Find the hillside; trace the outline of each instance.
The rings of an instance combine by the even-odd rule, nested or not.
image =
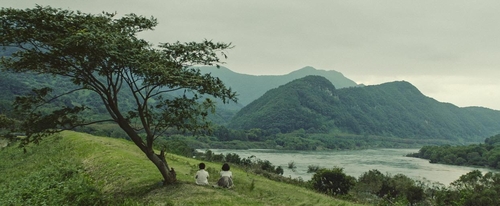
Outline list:
[[[309,76],[291,82],[270,91],[238,112],[231,121],[229,127],[236,129],[244,129],[259,128],[267,130],[279,130],[284,133],[300,129],[313,132],[326,132],[336,130],[357,134],[365,134],[417,139],[441,139],[459,142],[477,142],[500,132],[500,111],[477,107],[461,108],[448,103],[442,103],[424,95],[416,88],[408,82],[393,82],[371,86],[336,89],[324,77],[316,76]]]
[[[12,115],[11,114],[12,106],[12,102],[15,98],[15,96],[25,94],[30,91],[27,86],[23,83],[12,77],[12,75],[0,72],[0,89],[2,96],[1,94],[0,101],[0,114]]]
[[[353,87],[358,85],[355,82],[347,78],[342,74],[336,71],[330,70],[331,71],[320,70],[310,67],[305,67],[285,75],[256,75],[240,74],[232,71],[227,68],[223,67],[218,68],[205,66],[206,67],[199,67],[202,72],[210,73],[215,76],[220,78],[223,82],[239,94],[239,98],[238,103],[245,106],[260,97],[269,90],[285,84],[296,79],[302,78],[309,75],[315,75],[322,76],[329,80],[336,88]]]
[[[352,203],[334,199],[297,186],[272,181],[260,176],[248,173],[236,167],[231,168],[235,177],[235,188],[229,190],[195,185],[193,177],[199,160],[168,154],[167,159],[177,172],[178,183],[163,188],[157,184],[161,179],[161,175],[132,142],[124,140],[93,136],[87,134],[72,132],[65,132],[60,136],[47,139],[38,146],[29,147],[25,154],[18,147],[9,147],[1,149],[0,156],[2,163],[0,167],[0,181],[3,185],[0,189],[0,205],[141,205],[347,205],[357,205]],[[218,163],[207,162],[207,167],[218,170],[222,166]],[[254,189],[250,188],[254,181]]]
[[[261,96],[267,91],[296,79],[313,74],[323,76],[332,82],[337,88],[357,86],[355,82],[345,77],[341,73],[334,71],[330,71],[318,70],[311,67],[305,67],[285,75],[267,75],[259,76],[242,74],[236,73],[224,67],[219,68],[206,66],[200,68],[203,73],[210,73],[218,77],[228,86],[238,93],[238,103],[231,102],[228,104],[223,104],[217,99],[215,100],[219,103],[215,114],[209,116],[214,123],[221,124],[227,124],[230,119],[243,107]],[[69,81],[59,78],[54,78],[49,76],[25,74],[16,74],[0,71],[1,80],[0,89],[4,95],[0,97],[0,113],[3,111],[8,111],[14,96],[18,95],[31,91],[32,87],[48,86],[55,89],[55,93],[59,93],[67,89],[75,88]],[[76,93],[66,102],[71,102],[77,105],[82,104],[93,107],[96,107],[95,111],[105,112],[104,107],[98,105],[95,100],[99,99],[97,96],[86,93]],[[126,108],[129,107],[128,102],[132,100],[127,97],[123,97],[122,106]],[[184,95],[183,91],[178,91],[178,93],[172,93],[172,95]],[[12,51],[8,50],[2,55],[9,55]]]
[[[327,79],[319,76],[307,76],[266,92],[262,97],[256,100],[240,110],[230,122],[229,127],[233,128],[244,129],[258,128],[265,129],[278,129],[284,133],[290,132],[301,128],[308,129],[313,128],[317,129],[321,127],[324,122],[328,121],[333,114],[331,108],[335,103],[336,89]]]

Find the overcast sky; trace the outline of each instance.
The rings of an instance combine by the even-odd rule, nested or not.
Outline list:
[[[500,110],[500,0],[469,1],[455,0],[397,0],[387,1],[381,0],[363,1],[305,0],[301,1],[283,0],[256,0],[248,1],[226,0],[88,0],[0,0],[1,7],[28,8],[36,4],[80,11],[89,13],[116,12],[120,15],[131,13],[156,17],[159,22],[156,30],[140,35],[152,43],[196,41],[209,40],[231,43],[236,47],[228,51],[227,68],[239,73],[261,75],[272,75],[285,74],[309,65],[323,70],[334,70],[342,73],[348,78],[358,83],[370,85],[399,80],[405,80],[416,86],[423,94],[442,102],[449,102],[458,106],[481,106]]]

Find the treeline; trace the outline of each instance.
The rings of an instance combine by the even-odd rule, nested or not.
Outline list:
[[[173,129],[169,130],[157,141],[158,149],[162,148],[166,148],[167,152],[190,157],[194,149],[205,148],[232,149],[272,149],[295,150],[349,150],[377,148],[416,148],[425,145],[443,145],[453,143],[446,140],[416,139],[406,139],[395,137],[387,137],[372,135],[360,135],[336,132],[326,133],[316,133],[302,129],[286,133],[282,133],[274,129],[268,130],[259,129],[239,130],[229,129],[223,126],[214,126],[211,134],[207,132],[197,134],[185,133]],[[89,133],[98,136],[103,136],[130,140],[127,134],[120,129],[117,125],[109,123],[101,123],[78,128],[74,131]],[[180,148],[180,144],[185,145]]]
[[[500,134],[493,136],[485,139],[484,144],[476,144],[464,146],[452,146],[448,145],[442,146],[425,146],[420,149],[418,153],[409,154],[408,156],[413,157],[421,158],[430,160],[431,163],[438,163],[456,165],[461,165],[485,167],[500,169]]]
[[[457,180],[446,186],[441,184],[414,180],[402,174],[393,175],[389,174],[384,174],[375,169],[366,172],[357,178],[348,175],[344,173],[343,168],[337,167],[330,169],[317,167],[312,170],[310,165],[310,172],[314,173],[313,177],[308,182],[300,178],[282,177],[283,169],[281,166],[276,167],[268,161],[259,159],[254,156],[243,158],[234,153],[222,154],[216,154],[209,150],[205,152],[196,154],[196,158],[204,161],[225,162],[241,167],[245,168],[246,171],[261,175],[275,181],[283,182],[307,188],[322,193],[351,201],[374,205],[409,205],[480,206],[500,205],[500,174],[490,172],[483,175],[480,171],[476,170],[463,175]],[[288,169],[294,169],[293,162],[288,163]],[[217,169],[209,168],[210,172],[216,173]],[[193,166],[194,172],[197,166]]]
[[[264,148],[275,149],[298,150],[344,150],[357,149],[380,148],[399,148],[418,147],[429,144],[438,145],[448,144],[452,142],[447,140],[431,139],[407,139],[395,137],[388,137],[373,135],[361,135],[345,133],[334,131],[327,133],[317,133],[313,131],[301,129],[282,134],[278,129],[268,129],[268,130],[257,128],[245,130],[241,130],[229,129],[223,126],[218,126],[213,129],[213,133],[206,137],[200,137],[196,138],[198,144],[196,148],[210,148],[233,149]]]

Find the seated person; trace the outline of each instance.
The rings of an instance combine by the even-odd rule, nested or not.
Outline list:
[[[204,163],[200,163],[199,165],[199,169],[196,174],[195,178],[196,180],[196,184],[199,185],[207,185],[209,184],[208,180],[209,176],[209,174],[206,170],[205,172],[205,165]]]
[[[226,162],[222,167],[222,171],[220,172],[220,176],[221,176],[217,183],[218,186],[220,187],[227,188],[231,188],[233,185],[232,176],[232,172],[230,171],[230,167]]]

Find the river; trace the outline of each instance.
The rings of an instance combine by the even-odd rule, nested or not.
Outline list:
[[[340,151],[290,151],[263,149],[237,150],[225,149],[210,149],[216,154],[236,153],[242,158],[246,158],[252,155],[259,159],[269,161],[276,166],[281,166],[284,170],[283,176],[295,178],[300,177],[305,180],[310,180],[313,173],[307,173],[308,166],[313,165],[327,168],[331,168],[335,166],[343,168],[346,174],[357,178],[364,173],[372,169],[376,169],[383,173],[392,175],[403,174],[413,179],[441,183],[448,186],[452,182],[456,180],[462,175],[471,171],[477,169],[483,172],[494,171],[489,169],[437,164],[432,164],[427,160],[417,158],[405,157],[406,154],[418,152],[418,149],[376,149],[362,150]],[[293,170],[288,168],[288,163],[293,161],[297,169]]]

